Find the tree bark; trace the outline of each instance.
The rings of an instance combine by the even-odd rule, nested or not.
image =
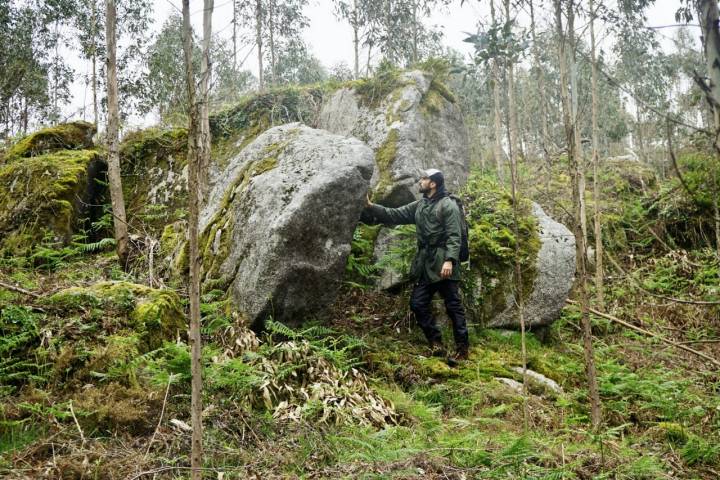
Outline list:
[[[116,55],[116,13],[115,0],[106,0],[107,80],[108,123],[107,128],[108,158],[107,157],[109,187],[114,220],[114,230],[119,261],[123,269],[127,271],[128,265],[129,241],[120,169],[118,140],[119,132],[119,112]]]
[[[540,59],[540,54],[536,34],[536,28],[533,3],[532,0],[529,5],[531,37],[533,44],[533,54],[536,70],[537,68],[537,87],[540,111],[541,133],[541,144],[542,154],[548,170],[548,175],[550,175],[551,160],[549,153],[549,131],[547,119],[547,102],[545,92],[545,78]]]
[[[567,16],[568,28],[568,43],[570,47],[569,66],[571,86],[570,92],[571,98],[573,137],[575,145],[575,160],[577,164],[576,173],[578,177],[578,199],[580,211],[580,223],[584,244],[587,245],[588,237],[585,190],[585,165],[583,153],[579,112],[579,106],[578,77],[576,57],[577,47],[576,39],[574,31],[574,0],[569,0],[569,4]],[[584,255],[588,254],[584,251]]]
[[[204,0],[203,19],[203,32],[202,55],[200,78],[200,96],[199,103],[200,107],[199,111],[200,119],[200,136],[198,144],[199,148],[198,184],[199,190],[199,204],[202,205],[208,193],[209,183],[210,153],[211,137],[209,123],[209,86],[211,73],[210,46],[212,34],[212,14],[214,7],[214,0]]]
[[[352,25],[353,31],[354,58],[354,78],[359,80],[359,30],[358,19],[357,0],[353,0],[353,21]]]
[[[258,51],[258,81],[259,91],[264,91],[263,68],[263,61],[262,38],[262,25],[263,21],[262,14],[262,0],[256,0],[256,40]]]
[[[576,263],[578,274],[578,282],[577,289],[581,307],[586,371],[588,379],[588,388],[591,406],[591,420],[594,428],[599,426],[601,418],[600,404],[592,341],[592,336],[588,309],[587,288],[585,244],[582,232],[580,216],[581,212],[579,196],[583,193],[580,189],[579,166],[576,156],[575,128],[572,122],[570,93],[568,87],[568,62],[567,47],[568,39],[564,31],[562,23],[562,0],[554,0],[556,29],[559,45],[558,53],[559,57],[560,85],[565,133],[571,177],[573,181],[572,191],[574,224],[573,228],[576,239]],[[572,0],[568,4],[567,16],[568,20],[568,31],[572,29],[574,12]]]
[[[523,426],[526,431],[528,426],[529,413],[527,400],[528,392],[527,363],[526,336],[526,329],[524,313],[524,300],[522,294],[522,278],[519,233],[519,208],[517,196],[518,183],[517,162],[517,145],[518,141],[517,134],[517,121],[512,117],[516,115],[515,106],[514,64],[511,57],[506,58],[507,66],[507,80],[508,104],[506,114],[506,121],[508,136],[508,148],[511,179],[511,193],[513,204],[513,233],[518,241],[515,242],[515,255],[514,274],[516,287],[514,293],[519,321],[521,328],[521,351],[523,367]],[[506,17],[506,21],[510,22],[510,0],[505,0],[504,4]]]
[[[198,188],[198,169],[200,161],[198,147],[199,124],[198,126],[198,106],[196,102],[195,81],[192,62],[192,32],[190,22],[189,0],[183,0],[183,45],[189,115],[188,138],[188,180],[189,202],[188,237],[189,247],[189,279],[188,283],[190,310],[189,340],[191,345],[191,414],[192,422],[191,457],[191,480],[200,480],[202,476],[203,457],[202,434],[202,384],[200,320],[200,262],[198,240],[199,201]]]
[[[94,124],[97,130],[99,120],[97,90],[97,71],[96,67],[97,59],[97,48],[96,44],[97,30],[97,25],[96,0],[92,0],[92,52],[91,56],[92,66],[92,79],[91,77],[92,85],[93,104],[94,120]]]
[[[233,0],[233,17],[232,21],[233,27],[232,35],[233,53],[233,71],[236,72],[237,70],[237,4],[238,0]]]
[[[703,36],[703,42],[708,78],[706,94],[711,105],[712,105],[715,131],[714,147],[716,151],[716,157],[720,157],[720,33],[718,3],[713,0],[700,0],[698,5]],[[720,202],[716,175],[713,175],[713,185],[715,192],[715,199],[713,203],[713,212],[715,227],[716,254],[720,261],[720,207],[717,202]]]
[[[593,182],[594,220],[595,254],[595,280],[596,300],[601,309],[604,304],[603,265],[603,251],[601,221],[600,189],[599,184],[599,139],[597,119],[598,102],[597,95],[597,71],[596,42],[594,26],[595,14],[594,0],[589,0],[591,48],[591,84],[592,106],[592,148]]]
[[[503,169],[502,129],[501,118],[501,114],[500,73],[499,62],[496,57],[492,62],[493,91],[494,109],[494,126],[495,136],[494,151],[496,170],[498,180],[501,184],[504,178]],[[490,0],[491,16],[492,26],[496,26],[495,0]]]
[[[269,45],[270,53],[270,85],[272,86],[276,85],[276,70],[274,32],[275,27],[274,24],[274,4],[276,0],[268,0],[267,4],[269,9],[268,16]]]

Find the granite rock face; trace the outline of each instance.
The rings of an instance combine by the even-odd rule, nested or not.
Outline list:
[[[538,222],[538,231],[541,243],[536,262],[536,274],[531,293],[524,303],[525,322],[527,327],[540,327],[550,325],[559,315],[573,285],[576,268],[575,257],[575,237],[567,227],[548,216],[539,205],[533,203],[532,212]],[[515,300],[511,293],[506,297],[506,308],[500,312],[489,322],[488,326],[495,327],[520,328],[516,313]]]
[[[459,106],[450,92],[428,74],[420,71],[411,71],[400,74],[399,86],[380,101],[378,105],[368,105],[353,88],[343,88],[334,93],[323,105],[319,113],[318,127],[341,135],[357,137],[374,150],[376,167],[371,180],[375,203],[397,208],[420,197],[416,184],[420,173],[427,168],[438,168],[444,172],[448,189],[455,192],[466,182],[469,170],[469,152],[467,132]]]
[[[201,244],[206,275],[205,281],[221,278],[229,286],[232,298],[240,314],[257,327],[270,315],[276,320],[293,322],[333,301],[342,277],[355,227],[358,221],[373,170],[373,151],[360,141],[294,123],[272,128],[260,135],[233,158],[213,188],[200,218]]]

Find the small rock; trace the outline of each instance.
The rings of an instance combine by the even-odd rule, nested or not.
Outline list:
[[[557,394],[563,393],[562,388],[553,380],[539,373],[529,369],[526,370],[529,381],[536,385],[543,387],[544,389],[548,389]],[[523,367],[513,367],[510,369],[522,375],[523,373]]]

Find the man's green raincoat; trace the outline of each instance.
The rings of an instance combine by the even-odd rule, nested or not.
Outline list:
[[[461,243],[461,223],[459,207],[447,194],[437,193],[431,198],[423,198],[399,208],[390,208],[374,204],[370,207],[370,211],[378,222],[389,224],[415,224],[418,244],[418,250],[412,263],[410,274],[412,280],[433,283],[441,281],[440,272],[444,261],[452,261],[453,265],[452,275],[447,279],[452,280],[460,280],[459,255]]]

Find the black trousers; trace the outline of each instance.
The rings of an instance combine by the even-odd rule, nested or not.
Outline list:
[[[411,294],[410,307],[414,313],[418,323],[430,343],[441,343],[442,339],[440,330],[432,315],[431,306],[432,297],[437,291],[444,300],[447,313],[452,322],[455,342],[457,346],[468,345],[469,341],[464,309],[459,294],[459,282],[452,280],[443,280],[435,283],[420,282],[415,285]]]

